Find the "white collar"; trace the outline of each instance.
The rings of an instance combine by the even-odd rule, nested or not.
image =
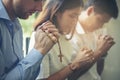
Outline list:
[[[85,34],[85,32],[82,26],[79,22],[77,22],[76,29],[77,33],[80,34]]]

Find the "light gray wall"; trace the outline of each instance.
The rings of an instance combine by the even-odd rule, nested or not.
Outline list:
[[[102,73],[103,80],[120,80],[120,14],[119,12],[119,17],[115,20],[113,18],[107,26],[108,33],[113,37],[116,43],[110,50],[105,62],[105,66],[103,74]],[[120,11],[120,0],[117,0],[117,3],[119,7],[119,11]]]

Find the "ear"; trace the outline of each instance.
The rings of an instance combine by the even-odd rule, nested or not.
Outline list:
[[[87,8],[87,15],[90,16],[94,11],[94,7],[92,6],[91,6]]]

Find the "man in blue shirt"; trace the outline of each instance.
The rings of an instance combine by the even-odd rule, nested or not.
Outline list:
[[[47,25],[44,24],[42,28],[42,29],[37,30],[36,34],[35,35],[35,43],[34,47],[30,52],[25,58],[23,57],[22,44],[23,37],[22,36],[22,29],[20,24],[17,18],[26,19],[33,13],[37,11],[41,11],[42,9],[42,0],[0,0],[0,80],[35,80],[39,72],[39,64],[40,64],[43,57],[52,47],[54,44],[53,40],[54,41],[56,41],[59,36],[58,30],[57,30],[53,24],[49,21],[46,22]],[[52,31],[52,34],[54,35],[51,35],[50,31]],[[47,36],[46,34],[47,32]]]

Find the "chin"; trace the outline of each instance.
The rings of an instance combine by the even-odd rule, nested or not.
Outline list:
[[[27,15],[22,18],[24,19],[28,19],[29,17],[29,15]]]
[[[18,16],[19,18],[24,19],[28,19],[29,17],[29,15],[21,15],[23,16]]]
[[[28,19],[28,17],[18,17],[21,19]]]

